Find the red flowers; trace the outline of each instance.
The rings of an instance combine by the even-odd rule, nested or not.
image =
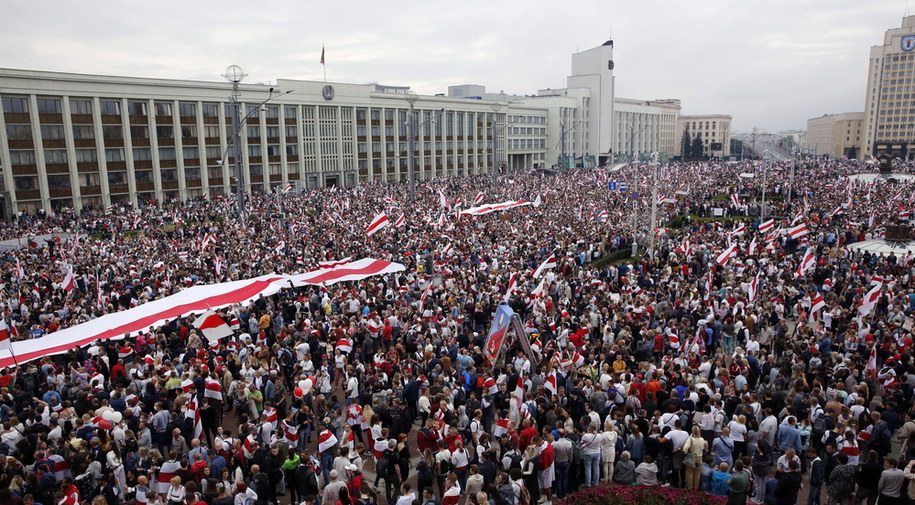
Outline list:
[[[636,503],[640,505],[722,505],[726,503],[727,499],[699,491],[692,491],[668,487],[644,486],[629,486],[612,485],[588,488],[568,497],[556,505],[627,505]]]

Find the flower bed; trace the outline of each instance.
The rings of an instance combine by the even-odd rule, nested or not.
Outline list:
[[[626,486],[612,485],[585,489],[568,497],[556,505],[628,505],[632,504],[643,505],[724,505],[727,500],[723,497],[716,496],[700,491],[692,491],[667,487],[645,486]]]

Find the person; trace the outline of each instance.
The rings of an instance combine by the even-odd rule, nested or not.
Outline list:
[[[582,459],[584,471],[584,476],[583,487],[596,487],[600,479],[600,468],[602,439],[601,435],[595,432],[593,425],[589,424],[586,432],[582,437],[580,444],[582,449],[583,454]]]
[[[477,493],[483,490],[485,483],[483,477],[479,472],[479,467],[476,465],[471,465],[469,469],[469,475],[466,480],[466,484],[462,492],[467,496],[476,496]]]
[[[714,439],[712,446],[712,450],[714,457],[713,465],[718,465],[721,463],[725,463],[729,468],[733,461],[734,445],[734,441],[729,437],[730,431],[728,427],[724,427],[722,430],[721,435]]]
[[[538,447],[538,473],[537,478],[541,496],[545,498],[546,505],[552,505],[552,498],[553,482],[555,477],[554,464],[554,460],[555,454],[551,443],[552,435],[546,434],[545,439],[538,435],[532,441],[532,445]]]
[[[412,505],[416,497],[412,492],[411,487],[409,483],[405,482],[401,484],[400,491],[400,496],[397,501],[395,505]]]
[[[457,479],[450,475],[445,480],[445,492],[442,498],[442,505],[457,505],[461,497],[461,489],[457,483]]]
[[[601,452],[600,456],[601,462],[601,474],[604,481],[609,482],[613,481],[614,464],[616,460],[616,442],[619,435],[615,426],[609,418],[605,421],[603,431],[600,435],[601,437]],[[557,482],[559,479],[559,473],[557,470]],[[554,449],[558,442],[553,442]],[[557,492],[557,496],[560,497]]]
[[[820,505],[821,488],[825,479],[825,463],[817,454],[816,450],[811,447],[807,449],[807,455],[810,467],[809,483],[810,487],[808,493],[807,505]]]
[[[695,490],[699,489],[701,474],[702,461],[707,445],[706,440],[702,437],[700,427],[694,424],[691,431],[691,436],[687,439],[682,448],[683,455],[683,462],[685,469],[686,488],[690,490]]]
[[[635,468],[636,484],[643,486],[655,486],[659,485],[658,472],[658,468],[649,455],[646,455],[641,463]]]
[[[246,483],[242,481],[238,481],[235,485],[234,505],[255,505],[258,500],[258,496],[256,492],[248,487]]]
[[[351,463],[344,468],[348,475],[347,486],[350,496],[352,502],[357,501],[361,496],[362,487],[365,482],[365,478],[357,465],[353,463]]]
[[[724,462],[720,462],[712,473],[711,478],[711,493],[718,496],[727,497],[728,493],[728,482],[730,479],[730,475],[728,472],[729,465]]]
[[[882,505],[888,504],[893,505],[900,504],[900,498],[902,498],[902,487],[906,481],[903,470],[898,468],[897,459],[887,457],[883,460],[885,468],[880,477],[877,488],[879,496],[878,502]]]
[[[727,482],[728,489],[727,493],[728,499],[727,501],[728,505],[746,505],[748,495],[750,490],[751,478],[749,474],[745,469],[741,460],[736,460],[733,471]],[[787,503],[795,503],[793,502],[784,502]]]
[[[184,505],[185,502],[186,490],[182,482],[181,477],[175,476],[170,479],[170,485],[166,494],[166,503],[169,505]]]
[[[854,499],[856,503],[861,503],[866,501],[868,505],[875,505],[879,494],[877,485],[884,470],[884,466],[879,461],[879,456],[876,451],[872,450],[867,453],[867,461],[863,464],[855,475],[856,482],[858,484]]]
[[[539,457],[539,453],[538,448],[532,444],[526,448],[524,458],[522,461],[522,471],[524,487],[529,494],[532,503],[538,503],[540,496],[539,491],[540,491],[538,479]]]
[[[779,503],[789,504],[793,504],[797,503],[798,494],[802,485],[802,479],[799,462],[792,458],[788,463],[787,470],[782,473],[778,481],[776,489],[776,495]]]
[[[836,457],[837,463],[836,467],[832,470],[827,488],[827,492],[830,504],[849,504],[853,501],[855,490],[855,476],[856,470],[853,466],[848,464],[848,457],[844,454],[838,454]]]
[[[572,443],[567,436],[564,428],[558,429],[559,439],[552,443],[554,452],[555,488],[555,496],[560,500],[565,498],[567,494],[569,482],[569,469],[572,461],[573,453],[573,448]],[[613,471],[611,470],[609,480],[613,481]],[[603,463],[603,453],[602,455],[602,465]],[[613,465],[611,460],[611,469]]]
[[[401,482],[399,473],[400,469],[400,456],[397,447],[397,441],[391,438],[388,442],[388,448],[383,451],[381,457],[386,463],[384,466],[383,476],[385,483],[385,497],[389,503],[395,503],[397,499]]]
[[[908,481],[907,490],[907,505],[915,503],[915,486],[912,482],[915,478],[915,459],[909,461],[904,470],[904,478]],[[909,420],[913,419],[912,413],[910,411]]]
[[[330,470],[329,475],[329,481],[324,488],[321,501],[322,505],[336,504],[339,498],[341,489],[346,489],[346,485],[339,477],[339,475],[336,470]]]
[[[620,460],[615,464],[614,478],[614,482],[624,485],[633,485],[636,481],[636,477],[635,470],[636,466],[634,462],[630,460],[630,453],[627,451],[623,451],[620,455]]]
[[[422,497],[424,491],[427,487],[431,488],[435,486],[435,463],[432,451],[427,448],[421,454],[420,461],[416,464],[417,486],[417,493]]]

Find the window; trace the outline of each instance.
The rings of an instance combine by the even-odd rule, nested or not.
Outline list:
[[[50,98],[38,98],[37,101],[37,106],[39,114],[61,114],[61,103],[60,99]]]
[[[257,157],[261,156],[261,146],[259,145],[250,145],[248,148],[250,158],[251,157]]]
[[[95,134],[94,127],[90,125],[73,125],[73,138],[86,140],[95,138]]]
[[[266,133],[268,138],[275,138],[279,137],[279,127],[277,126],[267,126],[266,129]]]
[[[191,168],[186,168],[184,172],[184,176],[185,180],[200,180],[200,168],[193,167]]]
[[[70,180],[69,175],[52,174],[47,176],[48,185],[49,189],[66,189],[70,188]]]
[[[128,102],[128,112],[130,115],[141,116],[147,116],[147,102]]]
[[[109,184],[114,185],[120,185],[127,184],[126,172],[108,172],[107,177]]]
[[[296,144],[287,144],[286,149],[286,151],[287,155],[292,156],[297,156],[298,154],[298,145]]]
[[[58,140],[64,138],[64,129],[62,125],[42,125],[41,128],[41,133],[42,139],[47,140]]]
[[[266,118],[278,118],[279,116],[279,106],[275,105],[271,105],[266,107],[266,109],[265,114]]]
[[[120,102],[111,100],[104,100],[100,102],[100,111],[102,115],[120,115]]]
[[[123,137],[123,130],[121,126],[102,126],[103,139],[109,140],[122,139]],[[76,134],[74,129],[74,131],[74,137]]]
[[[149,130],[147,126],[130,126],[130,130],[131,138],[136,139],[149,139]]]
[[[196,103],[179,103],[179,115],[182,117],[196,117]]]
[[[285,118],[290,119],[295,119],[297,116],[297,107],[293,106],[285,106],[284,108],[284,112]]]
[[[100,185],[99,173],[80,173],[78,176],[79,183],[81,187],[96,187]]]
[[[246,133],[247,137],[252,138],[256,138],[260,137],[260,127],[257,125],[250,125],[246,127]]]
[[[202,105],[202,111],[203,117],[218,117],[218,104],[206,103]]]
[[[151,152],[150,148],[133,148],[133,159],[136,161],[151,161]]]
[[[29,112],[27,99],[18,97],[2,97],[2,108],[5,113],[13,113],[26,114]]]
[[[45,163],[50,164],[64,164],[68,162],[67,150],[44,150]]]
[[[160,160],[176,160],[176,153],[174,147],[160,147],[158,151]]]
[[[385,114],[384,112],[385,120],[388,121],[393,121],[394,115],[394,111],[391,109],[385,109]]]
[[[156,102],[155,104],[156,112],[156,116],[163,116],[167,117],[172,115],[172,104],[167,102]]]
[[[34,165],[35,163],[34,151],[28,150],[10,150],[11,165]]]
[[[270,156],[279,156],[280,154],[280,146],[275,144],[272,144],[267,146],[267,155]]]
[[[183,159],[195,159],[199,158],[199,148],[195,146],[188,146],[183,148]]]
[[[177,181],[177,169],[161,169],[160,172],[161,180],[165,182],[170,182]]]
[[[285,129],[285,136],[288,137],[297,137],[297,127],[295,126],[286,126]]]
[[[221,158],[221,151],[219,146],[206,146],[205,151],[206,157],[210,159],[214,159]]]
[[[7,124],[7,136],[9,140],[32,140],[32,135],[31,126],[27,124]]]
[[[182,138],[197,138],[197,127],[193,125],[183,125],[179,128],[181,128],[181,134]]]
[[[70,98],[70,114],[91,115],[92,113],[92,101],[84,99],[80,99]]]
[[[125,162],[125,154],[124,149],[120,148],[110,148],[105,150],[106,161],[111,162]]]
[[[394,135],[394,130],[393,126],[386,126],[385,129],[385,135],[389,137]]]
[[[378,109],[372,109],[371,112],[371,120],[376,121],[380,120],[380,110]]]
[[[174,126],[156,126],[156,134],[158,138],[174,138]]]
[[[246,117],[254,117],[258,115],[258,106],[256,105],[246,105],[245,109],[245,113]]]
[[[76,155],[75,157],[77,162],[97,162],[98,160],[97,153],[96,149],[77,149],[75,153]]]
[[[258,177],[263,176],[263,172],[262,165],[258,164],[252,164],[249,171],[251,176],[254,177]]]
[[[34,190],[38,189],[38,181],[37,176],[18,176],[14,178],[14,186],[17,191],[25,191]]]
[[[152,174],[152,170],[137,170],[133,173],[135,173],[135,178],[137,183],[152,183],[153,181]]]

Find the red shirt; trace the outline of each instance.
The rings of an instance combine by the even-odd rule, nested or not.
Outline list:
[[[520,434],[519,447],[519,451],[525,451],[530,444],[533,438],[537,435],[537,431],[533,427],[529,426],[523,429]]]
[[[547,445],[540,453],[539,456],[539,466],[538,471],[548,470],[554,461],[554,451],[552,446],[549,442]]]

